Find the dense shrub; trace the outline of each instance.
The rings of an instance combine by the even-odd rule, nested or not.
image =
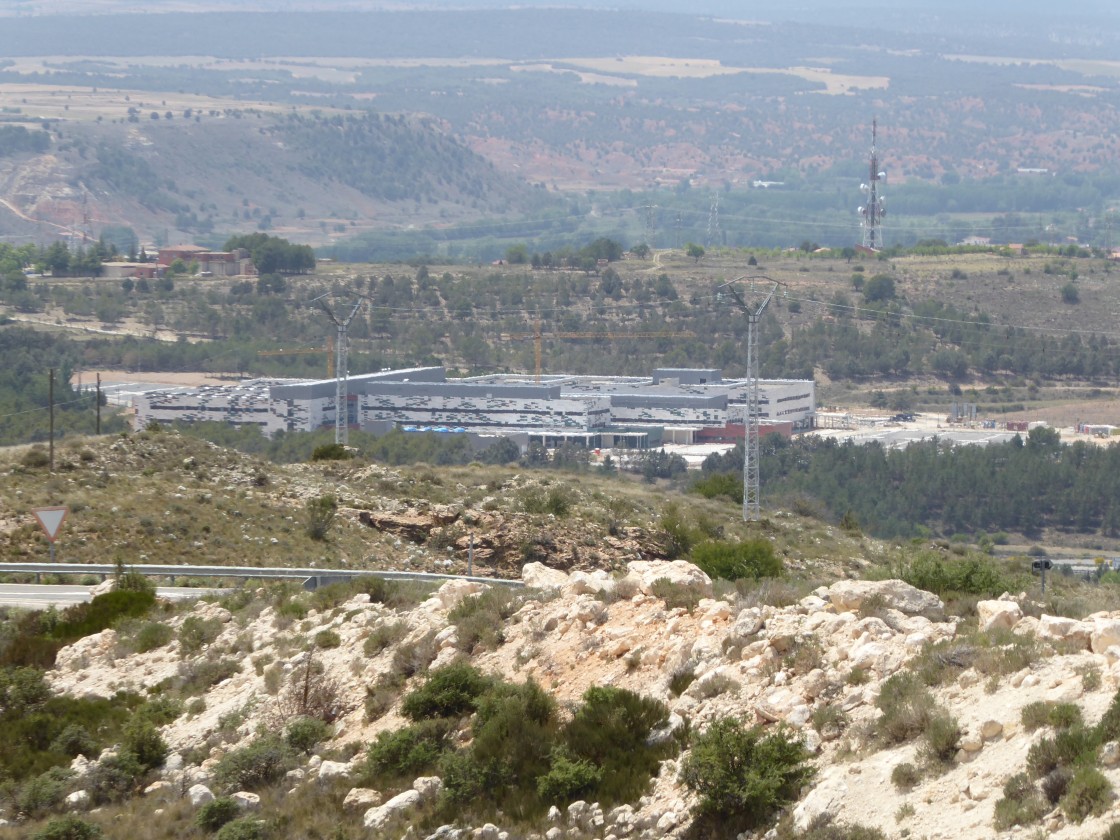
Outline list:
[[[876,702],[881,714],[876,728],[889,743],[902,743],[924,732],[936,709],[935,700],[917,674],[910,672],[898,672],[884,682]]]
[[[458,717],[474,711],[477,701],[493,684],[493,680],[485,676],[477,669],[465,662],[457,662],[430,672],[424,684],[408,694],[402,702],[401,713],[410,720],[417,721],[434,718],[447,718]]]
[[[97,753],[98,747],[96,742],[85,727],[78,724],[69,724],[50,744],[49,751],[56,752],[72,758],[81,755],[92,757]]]
[[[69,784],[74,774],[67,768],[55,767],[38,776],[28,780],[19,790],[15,803],[19,812],[31,818],[38,818],[48,813],[60,804],[69,791]]]
[[[330,736],[331,726],[318,718],[301,716],[289,722],[285,730],[285,740],[289,747],[298,752],[310,753],[316,745],[324,741]]]
[[[382,786],[404,780],[410,780],[433,768],[448,747],[449,724],[442,720],[424,720],[399,730],[379,733],[375,742],[368,749],[366,759],[359,773],[363,781],[375,786]]]
[[[51,632],[52,636],[61,641],[68,642],[105,630],[121,619],[142,616],[155,605],[155,597],[152,591],[125,590],[113,591],[97,596],[89,602],[68,607],[62,614],[61,619]]]
[[[366,656],[375,656],[391,645],[401,640],[407,631],[407,625],[403,622],[382,623],[372,629],[363,644],[363,651]]]
[[[146,770],[133,753],[123,749],[118,754],[104,758],[94,765],[85,782],[85,787],[90,793],[92,801],[98,805],[113,802],[119,802],[138,793]]]
[[[241,812],[241,808],[237,802],[231,798],[221,797],[206,803],[200,807],[194,824],[205,831],[213,832],[237,818]]]
[[[1067,818],[1075,822],[1081,822],[1090,815],[1099,816],[1110,806],[1112,787],[1109,781],[1100,771],[1093,767],[1084,766],[1076,770],[1060,803],[1062,809]]]
[[[170,642],[174,636],[174,631],[169,625],[159,622],[147,622],[137,632],[134,642],[135,652],[144,653],[162,647]]]
[[[1016,825],[1027,826],[1040,820],[1050,810],[1047,802],[1037,789],[1027,774],[1022,773],[1011,776],[1005,783],[1003,789],[1003,797],[994,804],[994,826],[997,830],[1004,831]]]
[[[691,552],[691,560],[712,578],[735,580],[744,578],[755,579],[779,576],[783,569],[782,562],[775,554],[772,544],[767,539],[750,539],[738,542],[710,540],[696,545]]]
[[[216,618],[204,619],[194,615],[186,617],[180,627],[179,632],[180,651],[185,654],[193,654],[214,641],[221,633],[223,629],[223,623]]]
[[[336,517],[338,506],[336,498],[330,495],[309,499],[306,504],[305,510],[306,514],[306,533],[314,541],[325,541]]]
[[[507,587],[494,587],[477,595],[464,598],[449,612],[448,620],[457,627],[457,645],[462,652],[470,653],[477,648],[494,649],[504,641],[502,629],[504,623],[521,605],[521,600]]]
[[[1090,729],[1078,726],[1056,732],[1052,737],[1043,738],[1030,747],[1027,756],[1027,770],[1031,778],[1037,779],[1047,775],[1058,767],[1072,768],[1076,766],[1092,764],[1095,760],[1099,742],[1097,733]]]
[[[571,759],[564,750],[554,750],[551,756],[549,770],[537,779],[537,789],[540,799],[547,803],[567,803],[589,795],[602,783],[603,769],[585,759]]]
[[[329,649],[338,648],[341,644],[341,637],[337,632],[328,629],[318,632],[314,638],[315,645],[319,648],[324,649]]]
[[[97,825],[76,816],[67,816],[52,820],[44,828],[32,835],[31,840],[101,840],[104,836],[103,832]]]
[[[715,821],[734,831],[762,826],[781,808],[798,797],[801,788],[815,773],[809,762],[810,755],[798,737],[784,729],[765,732],[759,728],[749,728],[736,719],[725,718],[716,721],[694,741],[692,749],[681,770],[681,780],[700,797],[696,809],[700,819]]]
[[[226,789],[245,790],[261,789],[279,780],[292,766],[292,754],[286,743],[276,736],[267,735],[257,739],[245,747],[232,751],[221,758],[213,774],[219,785]]]
[[[149,721],[137,716],[125,727],[121,750],[130,753],[144,770],[152,769],[162,766],[168,754],[168,748],[155,726]]]
[[[932,552],[918,553],[902,571],[901,578],[915,587],[942,596],[949,593],[968,594],[995,597],[1005,591],[1014,590],[1014,582],[1009,579],[995,561],[985,556],[948,557]]]

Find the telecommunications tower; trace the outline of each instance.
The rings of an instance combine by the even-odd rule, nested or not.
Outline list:
[[[877,156],[877,121],[873,121],[873,140],[870,155],[869,182],[861,185],[861,191],[865,193],[865,204],[858,209],[861,219],[862,245],[872,250],[878,250],[883,247],[882,228],[882,220],[886,213],[879,184],[885,173],[879,171],[879,162]]]

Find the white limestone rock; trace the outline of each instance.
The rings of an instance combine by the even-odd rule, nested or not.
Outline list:
[[[343,801],[343,809],[349,811],[354,811],[359,810],[366,811],[383,803],[383,795],[377,790],[366,788],[352,788],[347,794]]]
[[[188,797],[193,807],[198,807],[214,800],[215,798],[213,792],[206,786],[202,784],[194,784],[188,791]]]
[[[1120,645],[1120,620],[1099,617],[1094,619],[1091,633],[1090,644],[1091,650],[1095,653],[1104,653],[1111,647]]]
[[[1013,601],[997,600],[986,600],[977,602],[977,610],[980,630],[984,632],[991,632],[999,630],[1011,630],[1023,616],[1022,610],[1018,603]]]
[[[260,809],[261,805],[260,796],[256,793],[245,791],[238,791],[229,797],[242,811],[256,811]]]
[[[531,562],[522,567],[522,579],[527,588],[547,590],[561,588],[567,583],[569,578],[568,574],[560,570],[552,568],[538,562]]]
[[[376,830],[382,829],[391,821],[416,807],[421,801],[421,794],[413,788],[400,793],[382,805],[371,808],[366,812],[363,818],[363,824],[367,829]]]
[[[920,590],[901,580],[869,581],[858,580],[846,580],[835,583],[828,588],[829,599],[837,610],[853,612],[858,611],[865,601],[874,597],[882,601],[884,607],[896,610],[907,615],[939,615],[944,607],[942,601],[933,594]]]
[[[712,597],[712,580],[697,566],[687,561],[675,560],[673,561],[633,561],[628,564],[628,573],[625,580],[633,583],[643,595],[652,595],[655,582],[664,578],[673,584],[686,587],[694,591],[702,597]]]
[[[1040,639],[1057,640],[1071,643],[1089,649],[1094,626],[1091,623],[1061,616],[1044,615],[1040,617],[1036,633]]]
[[[91,796],[89,792],[85,790],[77,790],[66,796],[64,802],[68,811],[83,811],[88,809],[91,801]]]

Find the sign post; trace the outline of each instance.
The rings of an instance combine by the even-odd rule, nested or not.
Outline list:
[[[68,508],[64,506],[49,507],[33,509],[32,512],[45,532],[50,546],[50,561],[55,562],[55,544],[62,524],[68,513]]]

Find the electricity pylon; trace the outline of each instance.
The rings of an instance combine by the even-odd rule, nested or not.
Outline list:
[[[759,429],[760,421],[758,327],[763,314],[781,283],[766,277],[749,278],[743,275],[717,287],[717,300],[726,295],[746,315],[748,322],[746,375],[747,383],[746,396],[743,477],[743,495],[742,516],[744,521],[758,521],[760,517]],[[732,284],[751,279],[751,296],[756,299],[761,298],[761,303],[750,303]],[[756,293],[755,284],[757,280],[766,281],[766,285]]]
[[[348,314],[337,315],[325,301],[325,294],[311,301],[320,308],[337,328],[337,336],[335,344],[335,375],[336,383],[335,406],[335,443],[345,446],[348,442],[348,328],[361,306],[361,299],[352,305]]]

